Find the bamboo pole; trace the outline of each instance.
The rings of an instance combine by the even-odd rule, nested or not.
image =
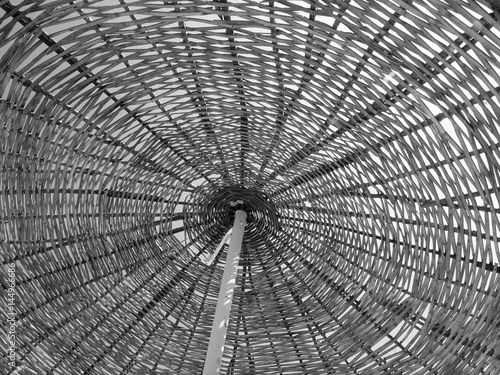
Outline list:
[[[215,314],[212,327],[210,339],[204,366],[203,375],[215,375],[220,373],[220,365],[222,357],[233,296],[238,269],[238,265],[246,220],[247,215],[244,211],[238,210],[235,214],[235,218],[227,256]]]

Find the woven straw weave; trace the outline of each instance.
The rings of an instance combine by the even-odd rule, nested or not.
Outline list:
[[[163,0],[0,0],[0,245],[2,308],[15,317],[15,364],[8,359],[9,321],[2,319],[1,374],[200,374],[204,364],[227,248],[222,249],[211,267],[204,264],[232,224],[235,211],[242,208],[248,215],[221,374],[369,374],[411,375],[500,374],[499,182],[500,178],[500,2],[483,0]],[[15,300],[8,302],[9,274],[15,274]]]

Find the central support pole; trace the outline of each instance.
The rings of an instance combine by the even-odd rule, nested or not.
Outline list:
[[[238,269],[239,260],[247,214],[243,211],[239,210],[235,214],[235,218],[231,237],[229,245],[225,267],[223,275],[214,319],[208,348],[204,366],[203,375],[216,375],[220,373],[220,365],[223,353],[231,307]]]

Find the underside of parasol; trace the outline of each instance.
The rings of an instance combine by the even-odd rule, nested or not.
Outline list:
[[[499,259],[500,203],[500,6],[497,0],[333,0],[167,0],[50,0],[0,1],[0,246],[2,307],[8,314],[2,324],[0,367],[10,374],[152,374],[202,374],[220,292],[230,246],[218,246],[241,212],[247,213],[236,272],[220,365],[220,374],[456,375],[500,373]]]

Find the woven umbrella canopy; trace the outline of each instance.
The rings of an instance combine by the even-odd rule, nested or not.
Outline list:
[[[9,319],[2,319],[2,374],[200,374],[203,369],[228,247],[224,245],[211,264],[206,263],[232,225],[238,209],[247,216],[220,374],[434,374],[500,374],[499,219],[500,143],[500,4],[495,0],[268,0],[92,0],[0,1],[0,226],[2,306]]]

